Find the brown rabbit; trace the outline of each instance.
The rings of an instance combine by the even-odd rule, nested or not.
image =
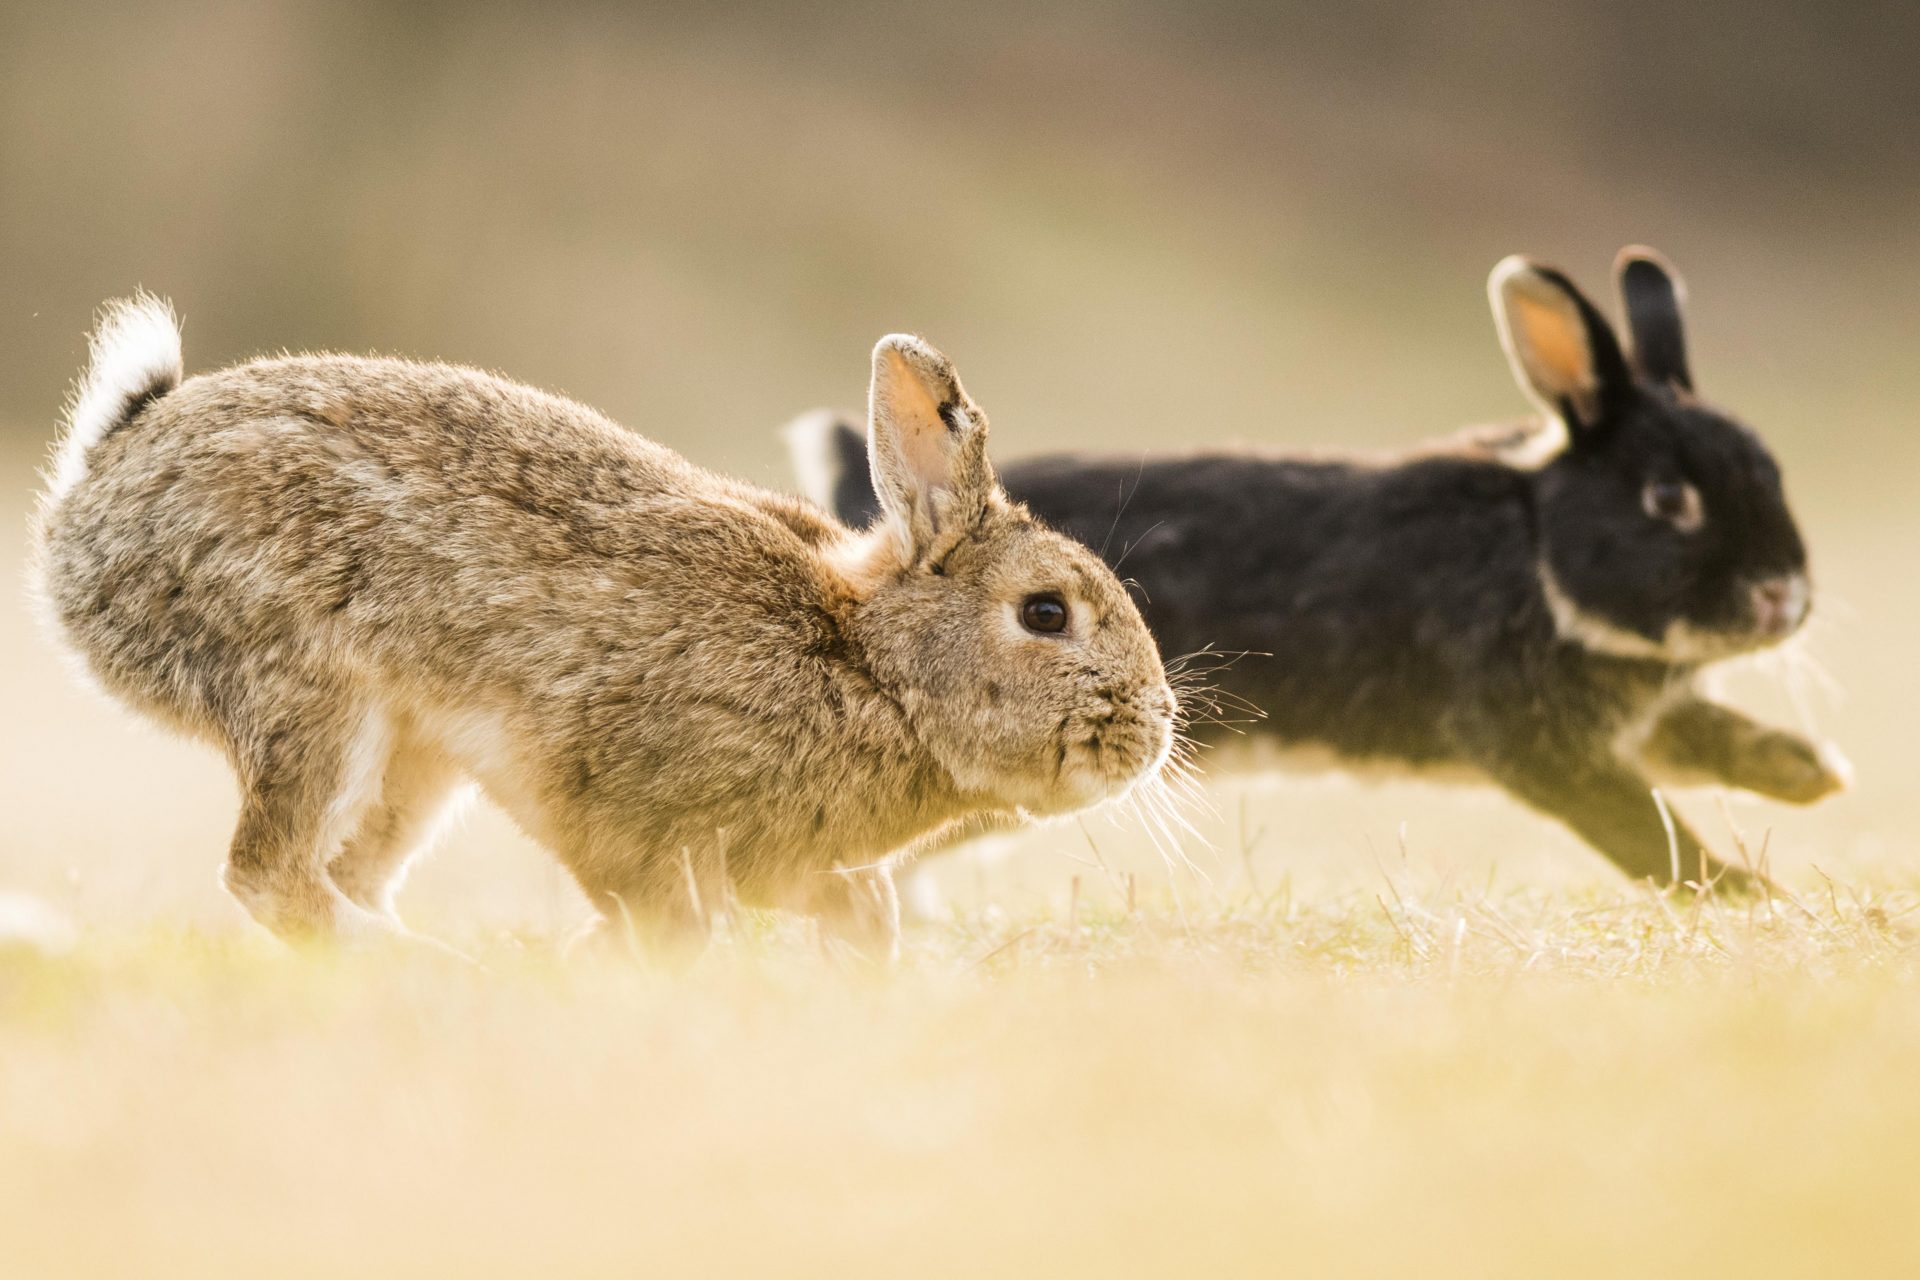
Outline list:
[[[166,305],[143,296],[107,309],[35,522],[37,583],[51,620],[107,689],[157,719],[224,749],[244,795],[223,881],[258,921],[288,938],[394,931],[393,893],[465,777],[472,779],[567,866],[593,903],[654,939],[699,936],[702,902],[732,886],[745,903],[810,909],[885,949],[898,935],[888,863],[952,825],[1006,812],[1062,813],[1122,794],[1168,757],[1174,705],[1155,646],[1128,595],[1101,561],[1006,499],[985,456],[987,423],[942,355],[913,336],[888,336],[874,348],[870,399],[873,476],[887,519],[855,533],[803,502],[711,474],[578,404],[465,367],[335,355],[265,359],[183,381],[178,328]]]

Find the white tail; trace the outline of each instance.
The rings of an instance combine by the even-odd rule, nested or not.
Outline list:
[[[872,482],[866,430],[852,419],[829,410],[815,410],[794,420],[784,430],[797,482],[806,497],[850,526],[863,527],[879,514],[879,502]]]
[[[59,442],[47,498],[55,503],[85,477],[87,453],[141,404],[178,386],[184,376],[180,327],[170,304],[144,292],[107,303],[90,343],[90,363],[71,397],[65,429]]]
[[[835,446],[836,438],[845,419],[833,410],[817,408],[794,419],[781,431],[787,443],[794,473],[803,495],[825,510],[833,511],[835,491],[841,479],[841,469]]]

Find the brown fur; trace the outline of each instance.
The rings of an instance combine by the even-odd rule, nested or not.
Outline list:
[[[84,387],[132,386],[110,417],[71,423],[72,443],[36,527],[40,586],[56,626],[106,688],[148,714],[226,750],[244,795],[224,882],[261,922],[287,937],[390,928],[392,889],[464,778],[471,778],[568,867],[596,906],[659,933],[701,924],[694,904],[734,890],[749,904],[794,904],[849,919],[890,946],[895,925],[886,865],[917,842],[983,812],[1069,810],[1122,792],[1165,759],[1173,705],[1154,645],[1121,586],[1098,560],[1003,498],[984,459],[986,424],[939,353],[909,337],[883,340],[874,362],[874,456],[904,461],[876,477],[895,518],[856,534],[800,501],[713,475],[578,404],[468,368],[336,355],[267,359],[188,379],[129,377],[114,329],[150,299],[112,312]],[[1021,599],[1052,590],[1073,602],[1075,634],[1037,636],[1017,624]],[[865,868],[864,887],[833,871]]]

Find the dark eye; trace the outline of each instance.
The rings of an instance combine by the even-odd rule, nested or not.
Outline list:
[[[1022,624],[1032,632],[1051,634],[1065,631],[1068,621],[1068,608],[1060,596],[1050,593],[1031,595],[1022,604],[1020,614]]]
[[[1677,481],[1655,481],[1648,483],[1643,491],[1643,508],[1649,517],[1667,522],[1683,532],[1692,532],[1700,527],[1704,519],[1703,505],[1698,490],[1690,484]]]

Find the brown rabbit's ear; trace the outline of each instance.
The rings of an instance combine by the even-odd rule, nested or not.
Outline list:
[[[965,393],[950,360],[913,335],[894,334],[882,339],[874,350],[869,408],[870,460],[874,485],[884,518],[893,529],[904,558],[917,561],[941,532],[975,523],[988,502],[995,481],[985,455],[987,420]]]
[[[1489,294],[1502,341],[1519,384],[1544,410],[1563,419],[1574,436],[1601,426],[1632,389],[1632,380],[1618,342],[1606,320],[1562,273],[1514,255],[1497,264],[1489,280]]]
[[[1684,283],[1657,251],[1641,246],[1629,246],[1621,251],[1615,261],[1615,274],[1630,341],[1632,361],[1644,379],[1690,391],[1694,388],[1688,366],[1683,324]]]

